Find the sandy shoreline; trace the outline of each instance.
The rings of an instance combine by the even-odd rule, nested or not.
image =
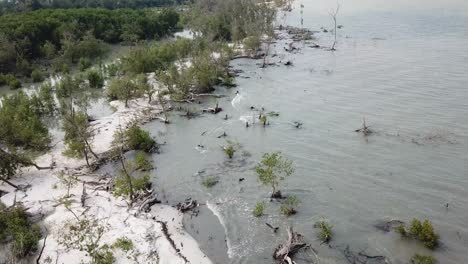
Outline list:
[[[100,245],[112,245],[118,238],[125,237],[132,240],[135,249],[126,252],[115,248],[113,252],[117,263],[151,263],[172,264],[185,263],[208,264],[212,263],[200,249],[197,243],[183,228],[183,214],[176,209],[168,205],[155,205],[150,213],[138,212],[138,203],[133,207],[129,209],[125,200],[114,196],[105,189],[111,178],[88,172],[84,166],[86,161],[63,157],[64,144],[59,140],[48,153],[37,158],[35,162],[42,165],[57,164],[52,170],[46,170],[38,171],[33,168],[24,168],[20,174],[12,180],[15,184],[24,185],[29,184],[30,187],[23,191],[16,191],[8,185],[0,185],[2,190],[9,192],[0,198],[7,206],[11,206],[15,200],[22,203],[32,215],[39,218],[42,227],[47,230],[48,235],[40,263],[48,263],[49,259],[54,263],[78,264],[91,259],[82,251],[73,249],[69,250],[59,243],[63,235],[65,224],[84,219],[96,219],[100,225],[104,226],[105,231],[100,241]],[[129,107],[125,108],[122,102],[114,101],[109,104],[117,110],[112,114],[91,122],[95,135],[93,141],[94,151],[99,155],[111,149],[114,132],[121,126],[124,127],[134,120],[141,123],[154,119],[163,110],[157,105],[148,105],[147,99],[141,98],[130,102]],[[71,204],[68,209],[58,200],[67,194],[67,187],[60,183],[59,173],[64,173],[78,175],[79,182],[70,188]],[[86,186],[86,196],[85,207],[81,206],[82,186]],[[41,249],[44,239],[39,242],[39,249]],[[162,230],[166,227],[166,233]]]

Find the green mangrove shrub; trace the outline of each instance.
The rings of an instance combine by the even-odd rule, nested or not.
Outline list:
[[[216,185],[219,181],[219,179],[218,178],[213,176],[208,176],[210,177],[206,177],[202,182],[202,185],[207,188],[210,188]]]
[[[417,219],[413,219],[408,230],[403,224],[399,226],[394,230],[404,237],[410,237],[418,240],[422,242],[427,248],[432,249],[436,248],[438,245],[439,236],[434,230],[432,223],[428,220],[421,221]]]
[[[262,159],[255,168],[259,180],[263,185],[272,187],[272,191],[271,198],[280,198],[282,197],[281,193],[278,189],[280,181],[284,180],[284,178],[293,174],[294,170],[293,162],[283,157],[280,152],[275,152],[270,154],[268,153],[264,154]]]
[[[0,242],[5,243],[12,240],[12,249],[15,256],[19,258],[22,258],[37,250],[37,244],[41,237],[41,233],[40,228],[36,225],[32,224],[24,207],[20,205],[17,205],[13,207],[7,208],[4,204],[0,203]]]
[[[157,148],[157,144],[155,140],[151,136],[149,132],[139,127],[137,123],[132,123],[126,130],[122,131],[118,131],[114,136],[114,142],[117,144],[123,144],[124,148],[132,150],[139,150],[148,153],[154,152]]]
[[[121,249],[121,250],[126,252],[131,250],[134,248],[134,244],[133,244],[132,240],[126,237],[121,237],[117,239],[112,246],[114,248],[116,248]]]
[[[333,226],[324,220],[322,220],[315,223],[314,227],[319,229],[318,237],[323,243],[327,243],[330,242],[333,236],[332,226],[333,228]]]
[[[410,263],[411,264],[436,264],[437,262],[435,258],[431,256],[427,256],[416,254],[411,258]]]
[[[253,215],[256,217],[260,217],[264,215],[265,205],[265,203],[263,202],[257,202],[253,210]]]
[[[286,215],[284,216],[289,216],[293,215],[297,213],[296,208],[300,201],[299,200],[296,196],[290,196],[281,204],[280,209],[281,214]]]

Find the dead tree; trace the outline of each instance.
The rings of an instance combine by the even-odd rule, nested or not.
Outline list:
[[[367,136],[373,133],[373,132],[370,128],[370,127],[366,125],[366,121],[364,117],[363,119],[363,123],[362,128],[354,130],[356,131],[354,132],[359,132],[363,133],[364,136]]]
[[[290,264],[294,263],[291,258],[301,249],[307,246],[307,244],[303,242],[303,240],[302,235],[298,234],[299,233],[294,232],[292,227],[288,227],[287,231],[288,233],[288,239],[282,244],[278,246],[275,250],[273,254],[274,259],[279,261],[279,263],[284,264]]]
[[[340,8],[340,4],[337,3],[337,8],[329,12],[329,14],[331,17],[334,23],[334,41],[332,46],[330,50],[333,51],[337,50],[335,48],[335,47],[337,40],[337,18]]]

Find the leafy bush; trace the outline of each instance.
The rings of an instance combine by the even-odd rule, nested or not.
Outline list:
[[[59,243],[69,249],[75,249],[81,251],[85,251],[91,259],[91,264],[111,264],[115,262],[115,258],[108,245],[105,244],[100,247],[100,241],[106,230],[106,227],[100,223],[95,219],[85,219],[87,218],[74,222],[67,222],[64,228],[64,232],[59,239]]]
[[[91,264],[111,264],[115,263],[116,260],[112,252],[107,245],[105,245],[96,250],[91,256],[92,257],[92,261]]]
[[[255,206],[254,211],[253,209],[253,214],[255,217],[259,217],[263,215],[264,214],[265,204],[264,202],[258,202]]]
[[[281,198],[281,193],[277,189],[279,185],[280,181],[284,180],[285,176],[290,176],[294,171],[293,163],[290,160],[283,158],[280,152],[275,152],[270,154],[267,153],[263,155],[263,159],[255,168],[255,170],[261,183],[267,186],[271,186],[272,190],[271,197],[276,198]]]
[[[114,137],[114,142],[119,143],[123,143],[126,148],[133,150],[140,150],[149,153],[154,152],[157,148],[157,144],[155,140],[151,136],[149,132],[140,128],[135,122],[129,128],[122,132],[118,132]]]
[[[43,71],[42,71],[38,69],[34,69],[31,74],[31,79],[32,77],[33,82],[42,82],[44,79],[44,75]]]
[[[218,178],[213,176],[208,176],[210,177],[206,177],[202,182],[202,185],[206,187],[206,188],[210,188],[216,185],[219,181],[219,179]]]
[[[37,109],[37,104],[33,103],[31,98],[23,92],[21,91],[8,96],[4,96],[2,99],[2,104],[0,107],[0,143],[7,146],[21,147],[26,148],[31,148],[40,150],[46,148],[50,141],[49,131],[41,119],[42,114],[41,109]]]
[[[22,82],[15,78],[14,79],[10,79],[8,82],[8,86],[12,89],[17,89],[21,88],[22,84],[20,83]]]
[[[87,78],[89,82],[90,87],[93,88],[102,88],[104,84],[104,79],[102,75],[99,71],[95,70],[91,70],[87,72]]]
[[[407,231],[406,230],[404,225],[402,224],[400,225],[399,226],[395,228],[395,231],[401,235],[403,237],[407,237],[408,235]]]
[[[38,226],[32,224],[29,220],[25,208],[21,206],[17,206],[8,209],[2,204],[0,204],[0,242],[6,242],[9,236],[13,238],[13,252],[16,257],[24,257],[37,249],[37,244],[41,237],[41,232]]]
[[[91,67],[92,64],[90,59],[86,57],[81,57],[79,60],[78,66],[79,64],[79,69],[80,71],[84,71],[90,67]]]
[[[118,248],[126,252],[134,248],[133,241],[126,237],[121,237],[116,240],[112,246],[115,248]]]
[[[413,219],[410,227],[408,231],[403,224],[397,227],[395,231],[399,233],[403,236],[409,236],[422,242],[427,248],[432,249],[436,248],[438,245],[439,235],[435,232],[431,222],[428,220],[421,221],[417,219]]]
[[[128,180],[124,174],[120,173],[118,177],[115,180],[114,186],[114,190],[113,192],[115,196],[129,196],[130,194],[130,188]],[[130,175],[131,183],[133,188],[133,192],[135,192],[143,190],[150,184],[150,176],[146,174],[144,176],[140,177],[135,177]]]
[[[295,208],[299,203],[299,199],[295,196],[289,196],[281,205],[280,207],[280,211],[283,215],[288,216],[298,213],[297,212]]]
[[[411,264],[436,264],[437,262],[435,258],[431,256],[427,256],[416,254],[411,258],[410,263]]]
[[[147,160],[146,155],[144,152],[137,152],[134,159],[135,165],[137,170],[146,171],[153,169],[153,167],[150,161]]]
[[[134,79],[129,76],[124,76],[120,78],[115,78],[110,81],[108,86],[106,90],[106,95],[109,100],[120,100],[125,102],[125,107],[128,107],[128,101],[132,99],[136,98],[142,95],[144,93],[139,88],[137,84]]]
[[[332,225],[323,220],[319,221],[313,226],[320,229],[318,236],[321,241],[325,243],[327,243],[331,240],[333,236]]]
[[[232,159],[234,155],[237,150],[238,144],[236,144],[228,140],[227,143],[227,145],[223,147],[224,154],[225,153],[228,157],[230,159]]]

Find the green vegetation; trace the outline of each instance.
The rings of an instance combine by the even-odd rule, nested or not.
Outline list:
[[[9,241],[9,238],[12,238],[13,248],[13,252],[16,257],[21,258],[26,256],[37,249],[37,244],[41,237],[41,232],[38,226],[32,224],[28,218],[28,215],[25,208],[20,205],[8,208],[6,208],[4,204],[0,203],[0,242],[5,243]]]
[[[149,153],[154,152],[158,147],[156,142],[151,136],[149,132],[139,127],[137,123],[132,123],[125,131],[117,132],[114,136],[114,142],[118,144],[123,144],[124,149],[133,150],[140,150]]]
[[[33,81],[33,82],[38,83],[36,82],[41,82],[45,79],[44,74],[41,70],[37,69],[34,69],[31,73],[31,77]]]
[[[183,18],[183,22],[188,25],[191,29],[197,32],[201,32],[210,41],[218,41],[216,40],[238,42],[252,36],[258,38],[264,34],[269,34],[272,30],[272,23],[276,15],[275,9],[262,1],[247,1],[229,0],[221,1],[199,0],[193,4],[190,12],[187,12]]]
[[[410,263],[411,264],[436,264],[437,262],[435,258],[431,256],[427,256],[416,254],[411,258]]]
[[[220,180],[216,177],[212,176],[210,176],[206,177],[202,182],[202,185],[207,188],[210,188],[216,185],[219,181]]]
[[[9,96],[3,96],[0,108],[0,137],[0,146],[15,147],[20,147],[28,149],[35,149],[39,150],[47,148],[47,147],[50,142],[50,136],[47,128],[42,120],[42,117],[47,114],[45,108],[35,103],[36,101],[33,97],[42,98],[45,94],[37,94],[31,97],[27,95],[24,92],[20,91]],[[42,101],[41,99],[37,99],[37,100]]]
[[[280,152],[276,152],[269,154],[267,153],[263,155],[263,160],[254,168],[257,174],[261,183],[266,186],[271,186],[272,190],[271,198],[281,198],[281,193],[278,189],[280,181],[284,180],[285,176],[290,176],[294,171],[294,167],[292,161],[287,159],[283,158]]]
[[[89,70],[86,75],[87,75],[87,79],[91,88],[102,88],[104,84],[104,78],[101,73],[97,70]]]
[[[114,195],[117,196],[131,196],[131,193],[143,190],[150,184],[150,176],[146,174],[141,177],[135,177],[130,175],[131,179],[130,182],[127,178],[124,171],[121,171],[118,177],[116,178],[114,188]],[[127,166],[131,165],[128,162]]]
[[[21,83],[14,75],[10,74],[1,74],[0,72],[0,86],[4,85],[8,85],[10,88],[11,89],[17,89],[21,87]],[[1,57],[1,53],[0,55]]]
[[[113,248],[117,248],[122,250],[126,252],[133,249],[134,247],[132,240],[126,237],[121,237],[116,240],[112,246]]]
[[[179,18],[178,13],[171,9],[151,10],[134,10],[126,9],[112,10],[84,8],[80,9],[46,9],[27,12],[6,14],[0,17],[0,73],[12,72],[25,76],[30,76],[32,69],[31,64],[39,59],[53,60],[53,68],[57,71],[63,72],[67,70],[70,64],[75,63],[82,59],[82,66],[88,66],[86,60],[97,58],[103,54],[107,49],[104,43],[115,43],[160,38],[172,32],[176,29]]]
[[[237,147],[238,149],[239,145],[238,143],[235,143],[229,140],[227,140],[227,145],[223,147],[223,148],[224,153],[229,157],[227,158],[232,159],[235,153],[236,151],[237,153]]]
[[[333,236],[333,232],[332,230],[333,226],[324,220],[322,220],[315,223],[314,227],[320,229],[318,235],[319,239],[324,243],[326,243],[330,242]]]
[[[83,219],[76,222],[67,223],[64,232],[60,238],[59,243],[69,249],[74,249],[86,252],[91,259],[91,264],[111,264],[115,262],[115,258],[108,245],[104,245],[100,246],[100,241],[105,231],[105,227],[96,220],[94,219]]]
[[[281,204],[280,209],[281,214],[286,215],[284,216],[289,216],[293,215],[297,213],[296,208],[300,201],[299,200],[296,196],[290,196]]]
[[[266,126],[268,121],[267,120],[267,116],[265,115],[261,115],[259,119],[260,119],[260,123],[261,122],[263,126]]]
[[[83,111],[77,111],[73,108],[69,110],[62,108],[62,128],[65,132],[64,140],[66,145],[66,149],[64,152],[64,154],[71,157],[82,158],[84,157],[86,161],[88,166],[90,165],[89,160],[89,154],[93,155],[98,160],[98,156],[93,152],[90,141],[92,140],[92,134],[88,120],[88,115]]]
[[[396,228],[396,232],[400,233],[403,237],[411,237],[420,241],[424,244],[427,248],[432,249],[436,248],[438,245],[439,235],[435,232],[431,222],[428,220],[421,221],[417,219],[413,219],[410,228],[406,229],[404,225],[400,225],[400,226]]]
[[[85,71],[87,69],[92,66],[92,63],[90,59],[85,57],[81,57],[79,60],[78,64],[80,72],[81,71]]]
[[[143,93],[139,88],[136,82],[131,77],[126,75],[120,78],[113,79],[109,84],[106,90],[107,97],[111,100],[120,100],[125,102],[125,107],[128,107],[128,101],[132,99],[140,97]]]
[[[76,1],[50,0],[37,0],[33,1],[23,1],[19,2],[9,1],[0,1],[0,14],[11,12],[22,12],[41,9],[59,9],[82,8],[89,8],[87,7],[98,8],[112,9],[129,8],[134,9],[156,7],[169,6],[177,4],[182,4],[184,0],[136,0],[114,1],[106,1],[84,0]]]
[[[148,171],[153,169],[153,167],[151,163],[146,157],[146,153],[140,151],[136,153],[134,160],[135,164],[137,169],[143,171]]]
[[[150,176],[147,174],[138,173],[144,170],[142,167],[152,166],[143,156],[138,157],[138,154],[132,161],[128,161],[124,158],[121,152],[120,157],[121,170],[120,168],[118,175],[115,180],[113,192],[115,196],[128,196],[132,204],[134,200],[136,193],[140,192],[146,189],[151,185],[150,180]]]
[[[255,206],[253,211],[253,215],[256,217],[260,217],[264,214],[265,204],[264,202],[257,202]]]

